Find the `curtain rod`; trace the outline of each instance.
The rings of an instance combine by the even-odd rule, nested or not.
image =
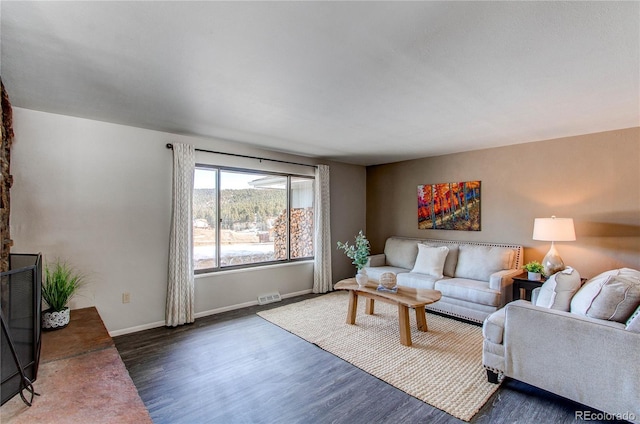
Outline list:
[[[262,161],[263,160],[274,162],[289,164],[317,168],[317,165],[313,165],[307,164],[288,161],[267,158],[238,154],[217,151],[213,151],[209,150],[195,148],[195,151],[224,155],[245,158],[250,159],[254,159]],[[167,149],[173,149],[173,145],[171,143],[167,143],[166,146]]]

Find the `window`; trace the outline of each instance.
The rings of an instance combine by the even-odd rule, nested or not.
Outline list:
[[[195,172],[193,210],[194,267],[197,274],[227,268],[313,258],[314,179],[309,177],[198,165]]]

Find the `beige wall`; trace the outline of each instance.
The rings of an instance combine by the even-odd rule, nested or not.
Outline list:
[[[200,148],[314,164],[317,160],[266,151],[227,141],[184,136],[18,108],[14,108],[15,141],[12,150],[12,173],[15,181],[11,191],[11,234],[14,241],[13,253],[43,252],[46,261],[59,257],[67,260],[89,276],[89,283],[71,305],[72,309],[96,305],[110,333],[115,334],[163,325],[167,278],[171,195],[172,155],[164,146],[169,142],[185,142]],[[286,265],[269,266],[198,276],[195,284],[196,316],[254,304],[260,294],[277,291],[284,295],[311,291],[313,278],[313,264],[307,261]],[[366,172],[365,167],[328,162],[331,168],[331,197],[332,243],[352,237],[364,225],[365,215]],[[334,280],[353,270],[333,248],[335,267]],[[122,292],[130,292],[131,303],[122,304]],[[233,161],[227,156],[215,160]]]
[[[361,230],[366,231],[366,212],[365,208],[366,202],[366,172],[364,167],[356,167],[344,164],[334,163],[331,167],[331,211],[332,257],[332,275],[334,283],[342,279],[355,276],[356,268],[346,256],[336,248],[336,241],[354,241],[355,235]]]
[[[336,241],[351,240],[361,228],[372,242],[374,253],[382,250],[386,236],[395,235],[520,243],[526,246],[525,259],[541,259],[549,244],[531,240],[533,218],[553,215],[574,217],[578,241],[557,245],[566,262],[588,276],[609,268],[620,266],[640,267],[640,128],[623,130],[369,167],[331,163],[331,206],[333,281],[353,275],[354,269],[347,258],[335,248]],[[310,163],[314,160],[255,149],[225,141],[183,136],[65,116],[14,108],[15,142],[12,149],[12,172],[15,181],[12,190],[11,230],[14,243],[13,252],[42,252],[46,258],[64,257],[90,275],[91,282],[71,307],[97,306],[109,330],[115,334],[161,324],[164,316],[171,190],[171,155],[163,145],[173,141],[190,143],[198,147]],[[311,289],[313,267],[309,262],[279,267],[264,267],[200,277],[196,281],[196,313],[204,314],[254,303],[259,294],[277,290],[286,295]],[[420,184],[480,179],[482,183],[482,231],[476,233],[417,229],[416,187]],[[122,304],[121,294],[131,292],[131,304]],[[525,162],[527,157],[534,157],[532,165]]]
[[[640,128],[627,129],[448,155],[367,167],[367,234],[376,253],[383,251],[385,238],[392,235],[431,238],[517,243],[525,246],[525,261],[541,260],[550,244],[532,240],[533,220],[537,217],[572,217],[575,223],[577,240],[572,242],[555,243],[566,264],[574,267],[584,276],[589,277],[608,269],[625,266],[640,269]],[[481,232],[471,232],[417,229],[417,185],[468,180],[480,180],[482,185]]]

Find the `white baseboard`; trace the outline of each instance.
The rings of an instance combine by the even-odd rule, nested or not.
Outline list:
[[[258,305],[257,298],[256,300],[239,304],[227,306],[206,311],[199,312],[195,314],[195,319],[207,316],[221,313],[252,306]],[[155,328],[162,327],[166,324],[163,320],[156,322],[118,330],[110,331],[109,334],[112,337],[123,335]],[[312,289],[308,289],[301,291],[285,294],[281,296],[284,299],[307,294],[312,293]]]
[[[156,322],[123,329],[111,331],[109,331],[109,336],[114,337],[126,334],[133,333],[154,328],[161,327],[165,325],[165,321],[160,321]]]
[[[254,301],[247,302],[240,304],[238,304],[206,311],[200,312],[195,314],[195,318],[199,318],[220,313],[243,308],[258,305],[257,299]],[[312,293],[311,289],[301,291],[282,295],[280,296],[284,299],[289,298],[306,294]]]

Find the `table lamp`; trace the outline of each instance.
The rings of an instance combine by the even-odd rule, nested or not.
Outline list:
[[[576,239],[573,218],[558,218],[553,216],[550,218],[535,218],[534,222],[533,239],[541,241],[551,241],[551,245],[550,249],[543,259],[542,263],[543,267],[543,274],[547,277],[565,268],[564,263],[554,245],[554,241],[575,241]]]

